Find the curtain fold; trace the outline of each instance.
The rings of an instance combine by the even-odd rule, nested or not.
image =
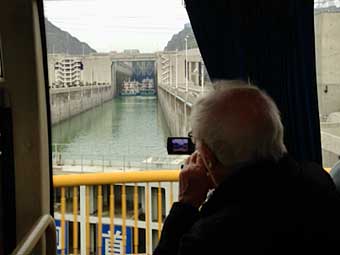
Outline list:
[[[201,53],[209,74],[212,80],[221,79],[240,79],[249,80],[267,92],[275,101],[280,109],[285,130],[285,142],[289,151],[296,159],[312,161],[322,164],[319,117],[317,95],[314,32],[314,1],[300,0],[277,0],[273,1],[267,0],[186,0],[186,7]]]

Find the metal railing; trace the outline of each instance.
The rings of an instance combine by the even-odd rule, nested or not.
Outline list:
[[[207,84],[203,87],[202,87],[195,85],[188,85],[188,91],[186,91],[186,85],[181,83],[177,85],[177,89],[174,85],[166,84],[158,84],[158,88],[159,87],[165,90],[169,93],[178,98],[182,101],[187,103],[191,105],[195,102],[200,95],[205,94],[212,90],[213,88],[211,84],[212,83]]]
[[[54,143],[52,146],[52,158],[53,164],[56,168],[61,167],[72,167],[74,172],[101,172],[112,171],[112,169],[119,170],[131,170],[168,169],[178,169],[185,159],[185,157],[176,155],[158,156],[154,154],[155,149],[149,146],[145,146],[140,148],[141,151],[139,155],[129,152],[129,147],[124,151],[117,152],[117,148],[124,148],[124,146],[119,146],[119,144],[97,144],[93,143],[75,144],[77,145],[72,144]]]
[[[166,213],[164,209],[166,200],[168,209],[172,206],[174,195],[173,186],[177,185],[179,173],[176,169],[149,171],[97,173],[93,174],[57,175],[53,177],[53,183],[56,193],[60,195],[55,203],[60,205],[60,210],[55,216],[56,220],[60,219],[60,227],[59,250],[60,254],[81,254],[88,255],[114,254],[119,249],[121,254],[152,254],[152,242],[160,237],[163,221]],[[72,247],[65,241],[66,223],[72,224]],[[103,223],[110,231],[103,232]],[[119,237],[121,246],[117,247],[116,242]],[[144,204],[141,214],[139,204]],[[78,233],[78,221],[80,225],[80,237]],[[105,199],[107,208],[102,205]],[[120,231],[114,231],[119,225]],[[139,243],[139,240],[145,240],[145,243]],[[67,206],[70,210],[71,214],[67,212]],[[103,240],[104,234],[108,239]],[[70,252],[65,248],[69,246]],[[116,213],[119,208],[121,213]],[[128,231],[130,236],[127,241]],[[117,193],[117,186],[118,188],[120,194]],[[145,236],[140,238],[141,233]]]
[[[57,249],[56,248],[56,230],[53,217],[47,214],[41,217],[32,228],[24,238],[18,245],[16,249],[12,253],[12,255],[24,255],[31,254],[33,250],[41,239],[42,239],[45,233],[46,246],[46,250],[45,254],[56,254]]]

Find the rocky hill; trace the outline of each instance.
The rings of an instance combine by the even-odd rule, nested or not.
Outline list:
[[[97,52],[93,49],[86,43],[80,41],[69,33],[60,29],[45,18],[46,35],[47,39],[47,49],[48,53],[61,53],[73,55],[79,55],[93,53]]]
[[[198,48],[197,43],[190,24],[185,24],[184,29],[182,30],[178,33],[174,35],[173,36],[164,49],[164,51],[174,51],[177,49],[180,51],[185,49],[185,38],[188,37],[188,49],[194,48]]]

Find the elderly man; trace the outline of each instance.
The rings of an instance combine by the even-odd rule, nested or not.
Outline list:
[[[220,81],[220,88],[198,101],[192,108],[191,121],[193,139],[196,145],[196,152],[187,159],[184,168],[180,173],[179,188],[179,202],[174,204],[164,224],[161,238],[154,252],[155,255],[200,254],[323,254],[333,251],[340,254],[340,225],[337,218],[340,218],[339,199],[332,181],[326,172],[315,164],[299,164],[289,157],[283,141],[283,128],[278,110],[272,99],[262,91],[241,81]],[[207,197],[208,190],[213,190]]]

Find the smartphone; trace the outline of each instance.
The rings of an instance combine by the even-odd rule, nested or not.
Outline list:
[[[168,137],[167,142],[167,150],[169,155],[191,155],[195,150],[195,146],[192,142],[191,138],[189,137]]]

